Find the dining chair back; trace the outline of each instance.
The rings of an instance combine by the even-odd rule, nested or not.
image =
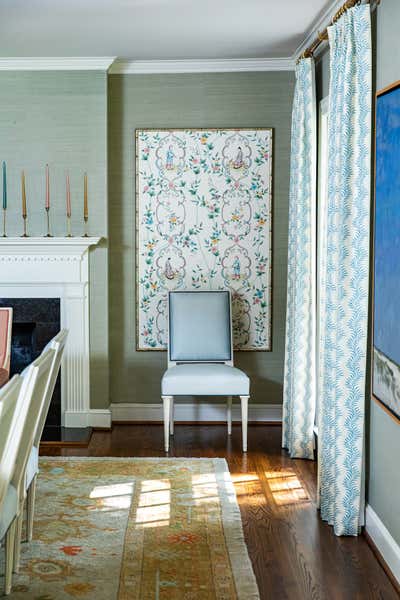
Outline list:
[[[26,419],[28,408],[27,396],[21,393],[21,389],[23,385],[23,380],[20,376],[16,375],[0,390],[0,514],[1,514],[7,490],[14,472],[19,445],[22,435],[24,423]]]
[[[231,322],[231,300],[229,291],[175,291],[169,293],[168,300],[168,367],[172,366],[178,363],[219,363],[233,365],[232,329]]]
[[[62,358],[69,330],[63,329],[49,342],[43,351],[42,355],[49,349],[53,349],[55,352],[48,379],[43,396],[33,443],[26,470],[26,476],[25,480],[27,503],[27,512],[26,541],[31,541],[33,536],[34,511],[35,507],[36,483],[36,479],[39,472],[39,447],[47,417],[61,363]]]
[[[23,433],[24,426],[28,416],[32,386],[31,380],[25,380],[16,374],[11,380],[0,389],[0,542],[5,536],[5,576],[4,583],[5,595],[9,594],[11,590],[15,543],[16,523],[19,505],[17,489],[11,484],[14,473]]]
[[[17,457],[16,466],[13,478],[13,482],[17,489],[23,488],[22,484],[27,463],[34,440],[35,434],[39,420],[41,405],[48,381],[50,369],[54,359],[55,350],[49,348],[46,352],[41,354],[21,375],[25,381],[26,385],[31,387],[31,392],[29,406],[29,417],[24,424],[20,446]]]
[[[47,345],[43,352],[43,353],[47,351],[47,349],[52,349],[55,351],[50,371],[48,380],[43,397],[43,402],[41,407],[36,431],[34,439],[34,445],[38,448],[43,431],[48,413],[56,382],[59,371],[64,350],[68,335],[68,329],[62,329]]]

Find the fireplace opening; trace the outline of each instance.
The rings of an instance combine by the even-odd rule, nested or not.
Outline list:
[[[11,375],[22,372],[37,356],[36,349],[36,338],[35,333],[36,327],[36,323],[30,322],[32,323],[14,323],[12,333],[11,366]]]
[[[10,370],[11,376],[20,373],[32,362],[38,357],[46,345],[60,330],[60,298],[0,298],[0,307],[13,307],[13,315]],[[59,441],[63,435],[61,424],[61,374],[59,373],[53,394],[47,419],[42,437],[42,441]]]

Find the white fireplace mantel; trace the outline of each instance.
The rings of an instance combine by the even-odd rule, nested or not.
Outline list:
[[[9,237],[0,239],[0,298],[60,298],[60,327],[68,329],[69,333],[62,364],[61,393],[62,415],[62,425],[68,427],[84,427],[90,425],[89,315],[89,249],[100,241],[100,237],[47,238],[30,237],[26,238]]]

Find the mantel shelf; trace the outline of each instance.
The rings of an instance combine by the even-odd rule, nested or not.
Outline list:
[[[0,237],[0,247],[26,247],[33,246],[38,247],[40,246],[48,248],[54,246],[72,246],[87,247],[97,245],[102,238],[100,237],[77,237],[46,237]]]

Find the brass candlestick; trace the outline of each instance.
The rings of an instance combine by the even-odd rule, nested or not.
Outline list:
[[[82,237],[89,237],[88,232],[88,216],[84,216],[84,236]]]
[[[22,233],[21,237],[29,237],[27,233],[27,214],[23,214],[22,216],[23,220],[23,235]]]
[[[73,237],[71,231],[71,215],[68,215],[67,213],[67,237],[69,238]]]
[[[45,210],[46,210],[47,220],[47,234],[44,236],[47,237],[53,237],[50,232],[50,207],[46,207]]]
[[[3,233],[2,237],[7,237],[6,230],[6,208],[3,208]]]
[[[23,234],[21,237],[28,237],[27,232],[27,209],[26,194],[25,177],[25,173],[26,172],[22,171],[21,175],[21,179],[22,201],[22,216],[24,225]]]

